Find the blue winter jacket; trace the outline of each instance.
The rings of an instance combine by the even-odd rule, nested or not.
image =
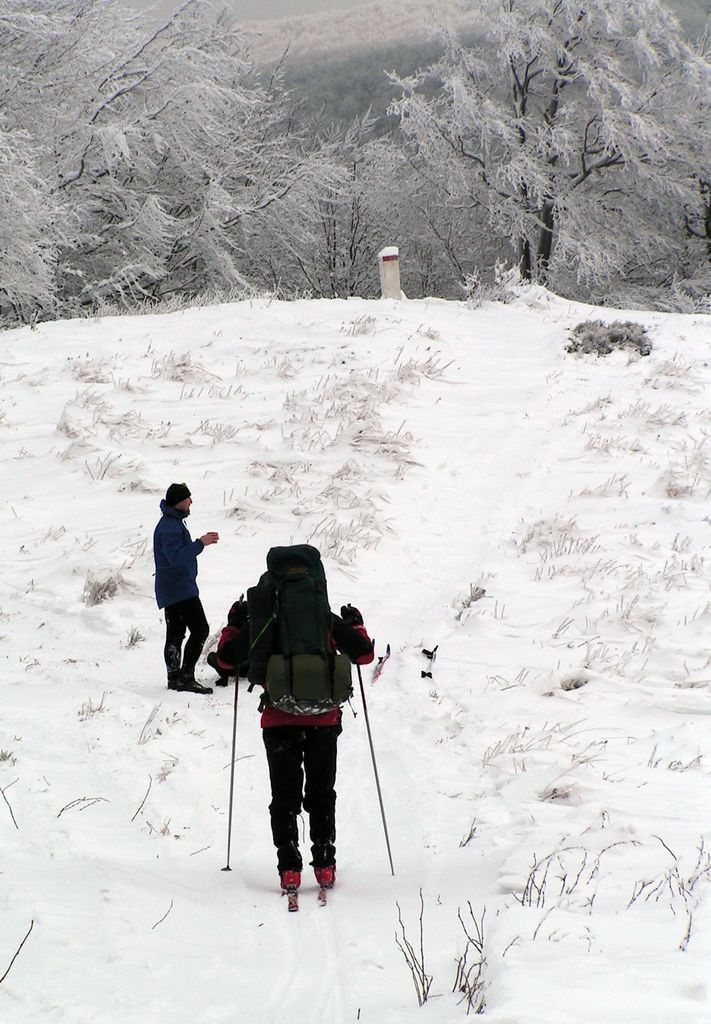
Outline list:
[[[170,506],[163,499],[160,504],[162,515],[155,529],[153,540],[155,567],[155,590],[158,607],[162,608],[199,595],[196,579],[198,571],[197,557],[205,547],[200,539],[192,540],[189,532],[183,521],[189,513]]]

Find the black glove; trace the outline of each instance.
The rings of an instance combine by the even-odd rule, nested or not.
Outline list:
[[[260,696],[260,702],[259,700],[258,710],[260,713],[267,709],[267,708],[271,707],[271,701],[265,688]]]
[[[363,626],[363,618],[361,612],[355,607],[350,604],[341,607],[340,614],[342,619],[347,625],[354,626]]]

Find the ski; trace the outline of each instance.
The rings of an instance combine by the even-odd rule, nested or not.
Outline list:
[[[298,891],[286,891],[287,901],[287,908],[289,913],[299,912],[299,895]],[[328,889],[324,887],[319,887],[317,895],[318,904],[322,907],[327,906],[328,902]]]
[[[433,678],[433,667],[437,655],[438,645],[436,645],[432,650],[422,649],[422,654],[429,660],[429,670],[423,669],[421,671],[421,678]]]
[[[391,653],[391,649],[389,644],[387,644],[385,654],[378,657],[378,662],[375,668],[372,679],[372,683],[375,683],[378,679],[383,670],[385,663],[389,658]]]

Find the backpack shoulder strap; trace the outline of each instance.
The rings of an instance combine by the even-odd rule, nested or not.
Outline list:
[[[257,585],[247,590],[247,603],[249,615],[249,667],[248,678],[251,686],[258,684],[263,685],[266,677],[266,665],[274,646],[274,632],[277,612],[276,605],[276,586],[269,573],[264,573]]]

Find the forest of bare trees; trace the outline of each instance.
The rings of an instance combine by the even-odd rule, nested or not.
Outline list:
[[[503,0],[461,3],[457,25],[443,25],[426,45],[391,47],[389,75],[374,69],[390,108],[370,111],[368,91],[353,103],[347,124],[318,102],[284,57],[270,64],[255,58],[255,35],[203,0],[189,0],[159,21],[111,0],[0,0],[0,319],[4,325],[111,308],[228,297],[266,289],[285,298],[305,294],[328,297],[377,294],[376,252],[385,244],[400,245],[405,293],[463,298],[506,268],[568,296],[602,302],[686,309],[708,309],[711,289],[711,70],[704,42],[690,40],[665,6],[648,0]]]

